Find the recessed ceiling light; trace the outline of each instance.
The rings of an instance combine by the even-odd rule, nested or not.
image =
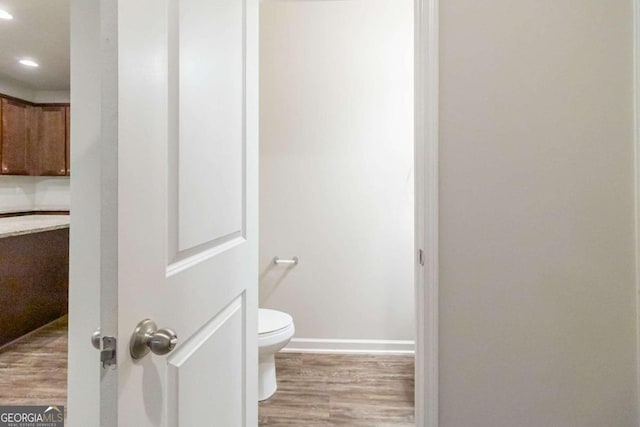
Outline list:
[[[23,60],[18,61],[23,65],[31,67],[38,67],[39,65],[39,64],[32,60],[27,59],[23,59]]]
[[[0,19],[8,20],[12,20],[13,18],[13,16],[9,13],[3,10],[0,10]]]

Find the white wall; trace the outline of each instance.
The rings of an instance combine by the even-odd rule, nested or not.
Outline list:
[[[70,204],[70,194],[69,177],[36,177],[35,186],[35,201],[34,199],[35,210],[69,210]]]
[[[53,91],[37,90],[27,86],[15,80],[3,78],[4,79],[0,79],[0,94],[2,94],[18,98],[27,101],[37,103],[70,103],[70,91]]]
[[[38,103],[70,103],[70,91],[35,91],[33,102]]]
[[[260,285],[262,306],[292,313],[296,327],[296,339],[337,339],[412,340],[414,328],[413,274],[413,4],[411,0],[352,0],[333,2],[303,1],[261,3],[260,122]],[[301,263],[292,269],[272,266],[271,261],[275,255],[285,258],[298,255]],[[294,343],[293,347],[325,348],[336,343]],[[403,349],[401,343],[385,343],[366,347],[377,349]],[[362,348],[361,344],[351,342],[341,345],[347,348]]]
[[[32,89],[27,87],[21,83],[11,79],[0,79],[0,94],[6,95],[33,102],[35,95],[35,91]]]
[[[0,176],[0,213],[7,213],[44,210],[69,210],[70,202],[69,177],[43,177],[21,176]]]
[[[634,259],[634,176],[632,80],[632,2],[625,0],[523,0],[441,0],[440,171],[440,426],[510,427],[514,426],[619,427],[637,426],[637,416]]]
[[[70,4],[72,105],[77,106],[74,112],[71,131],[72,145],[71,157],[72,167],[72,191],[71,208],[69,284],[69,344],[67,398],[69,427],[98,427],[109,415],[97,416],[101,411],[100,400],[100,378],[110,379],[96,362],[97,351],[87,344],[87,338],[100,323],[101,192],[100,165],[101,102],[102,68],[100,30],[100,3],[81,0],[72,0]]]
[[[33,210],[35,205],[35,185],[33,177],[27,176],[0,176],[0,213],[8,213]]]

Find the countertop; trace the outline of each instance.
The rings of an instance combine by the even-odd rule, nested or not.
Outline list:
[[[55,230],[69,227],[69,215],[23,215],[21,216],[13,216],[0,218],[0,238],[15,236],[34,233]]]

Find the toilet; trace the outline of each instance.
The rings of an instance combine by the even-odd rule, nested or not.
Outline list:
[[[274,394],[277,388],[275,361],[275,354],[288,344],[294,334],[295,330],[293,320],[289,314],[275,310],[267,309],[259,309],[258,318],[258,329],[259,335],[258,339],[259,351],[259,386],[258,395],[259,401],[266,400]]]

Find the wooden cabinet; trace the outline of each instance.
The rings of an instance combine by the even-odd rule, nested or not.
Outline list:
[[[27,175],[31,174],[30,142],[32,119],[32,107],[28,104],[13,100],[3,98],[1,101],[1,107],[2,125],[0,150],[1,160],[1,168],[0,173],[4,175]]]
[[[67,133],[66,106],[39,106],[35,108],[35,116],[36,120],[35,127],[37,130],[35,143],[33,147],[34,152],[32,157],[34,161],[32,175],[43,176],[63,176],[67,175]]]
[[[69,228],[43,232],[0,238],[0,311],[0,346],[5,344],[67,313],[68,303]]]
[[[66,124],[65,131],[65,156],[66,172],[66,176],[70,176],[70,164],[71,166],[70,159],[70,107],[66,105],[65,110],[65,120]]]
[[[1,166],[0,173],[6,175],[65,176],[70,176],[70,107],[66,104],[34,104],[9,97],[0,96],[0,160]]]

